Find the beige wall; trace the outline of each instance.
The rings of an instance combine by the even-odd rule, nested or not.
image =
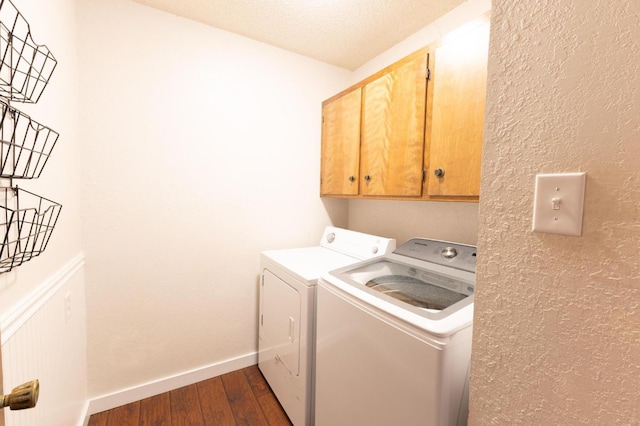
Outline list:
[[[350,200],[349,205],[349,227],[354,230],[392,237],[400,244],[413,237],[422,237],[475,245],[477,241],[478,229],[478,203],[431,202],[382,200]]]
[[[324,227],[331,223],[346,226],[346,204],[340,200],[322,200],[318,197],[321,102],[347,85],[351,72],[125,0],[79,1],[79,55],[81,77],[84,240],[87,284],[89,393],[92,398],[257,353],[257,314],[259,257],[262,250],[317,245]]]
[[[479,233],[479,255],[475,312],[470,411],[472,425],[637,424],[640,414],[640,268],[638,253],[640,245],[640,5],[636,0],[619,0],[611,2],[580,2],[576,1],[534,2],[494,0],[493,7]],[[531,222],[535,173],[588,171],[583,237],[571,237],[531,232]]]

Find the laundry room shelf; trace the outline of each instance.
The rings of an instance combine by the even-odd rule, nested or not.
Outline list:
[[[0,0],[0,96],[15,101],[29,103],[34,103],[38,101],[48,82],[58,62],[45,45],[37,45],[33,40],[29,24],[25,18],[20,13],[10,0]]]
[[[7,178],[34,179],[40,177],[43,170],[59,137],[57,132],[33,120],[28,116],[12,107],[2,99],[0,99],[0,177]]]
[[[0,188],[0,212],[4,213],[3,221],[0,225],[0,235],[3,239],[0,246],[0,273],[7,272],[42,253],[45,249],[58,220],[62,205],[17,187],[11,188]]]

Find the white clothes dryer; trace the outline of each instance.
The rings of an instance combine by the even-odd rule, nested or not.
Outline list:
[[[316,285],[321,273],[367,259],[387,254],[395,249],[395,240],[334,227],[327,227],[324,231],[319,246],[291,249],[266,251],[261,254],[261,269],[258,359],[259,368],[293,424],[297,426],[310,425],[314,423],[314,379]]]
[[[476,250],[473,246],[419,238],[414,238],[399,247],[393,253],[371,260],[367,260],[323,274],[317,288],[316,379],[315,422],[316,426],[387,425],[453,426],[466,424],[468,409],[468,375],[470,362],[475,278]]]

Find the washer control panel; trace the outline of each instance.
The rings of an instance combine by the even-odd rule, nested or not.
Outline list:
[[[449,259],[453,258],[457,256],[457,250],[453,247],[449,246],[449,247],[444,248],[442,252],[442,256]]]
[[[455,268],[475,273],[477,255],[475,246],[468,245],[437,240],[433,240],[422,238],[412,238],[397,248],[393,253],[409,257]]]

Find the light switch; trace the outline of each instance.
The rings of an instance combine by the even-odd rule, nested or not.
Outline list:
[[[581,236],[582,228],[586,172],[578,172],[576,173],[541,174],[536,175],[533,218],[533,231],[574,236]]]

